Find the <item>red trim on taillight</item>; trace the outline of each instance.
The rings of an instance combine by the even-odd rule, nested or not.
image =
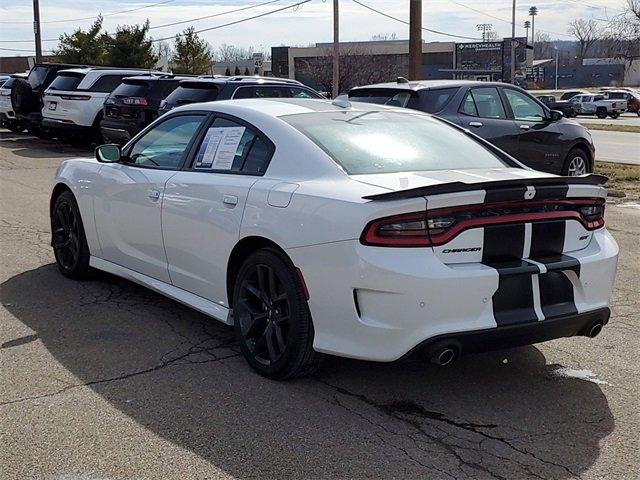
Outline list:
[[[386,217],[369,222],[361,236],[361,243],[365,245],[395,247],[418,247],[439,246],[447,243],[465,230],[494,225],[560,220],[577,220],[588,230],[594,230],[604,226],[604,198],[580,198],[578,199],[551,199],[536,201],[507,202],[471,205],[443,208],[420,212],[414,212]],[[425,229],[394,229],[380,230],[385,226],[415,223],[424,221]],[[587,218],[579,211],[581,207],[597,206],[603,208],[597,218]],[[535,211],[524,211],[508,213],[509,210],[523,210],[541,208],[547,206],[556,207],[560,206],[577,208],[575,210]],[[448,228],[428,228],[429,221],[445,220],[455,218]],[[503,214],[498,215],[476,216],[472,215],[492,210],[506,210]]]
[[[122,100],[125,105],[134,105],[147,106],[148,102],[146,98],[142,97],[126,97],[122,99]]]

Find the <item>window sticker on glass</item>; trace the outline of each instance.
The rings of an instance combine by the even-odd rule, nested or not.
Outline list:
[[[231,170],[236,152],[245,131],[245,127],[213,127],[208,130],[199,150],[195,166],[196,169],[204,169]]]

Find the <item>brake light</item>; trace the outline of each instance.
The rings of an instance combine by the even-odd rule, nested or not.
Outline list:
[[[147,99],[143,97],[127,97],[122,99],[123,103],[127,105],[139,105],[144,106],[148,105]]]
[[[395,247],[420,247],[437,246],[445,244],[467,229],[496,225],[556,220],[575,220],[580,222],[586,230],[594,230],[604,226],[604,199],[551,199],[539,201],[511,202],[462,206],[396,215],[375,220],[368,224],[361,235],[361,243],[365,245]]]
[[[60,98],[66,100],[78,100],[83,101],[90,100],[92,96],[86,95],[61,95]]]

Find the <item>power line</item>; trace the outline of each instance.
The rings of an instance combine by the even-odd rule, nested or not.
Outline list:
[[[269,1],[252,5],[205,16],[190,19],[156,26],[151,26],[149,30],[157,29],[172,26],[188,23],[205,19],[217,17],[263,6],[279,2],[283,0],[269,0]],[[0,43],[29,43],[33,42],[33,38],[28,40],[0,40]],[[46,39],[42,42],[56,42],[60,39]]]
[[[99,14],[89,17],[69,19],[56,20],[41,22],[40,23],[44,24],[63,23],[76,21],[91,20],[95,19],[99,16],[105,17],[123,14],[141,10],[169,3],[176,1],[177,0],[166,0],[152,4],[131,9],[114,12],[107,13],[103,14]],[[2,21],[0,24],[30,24],[33,22],[27,21]]]
[[[292,8],[294,8],[307,3],[312,0],[304,0],[296,3],[267,12],[243,19],[207,28],[194,31],[193,33],[200,33],[214,30],[237,24],[259,18]],[[156,39],[151,40],[153,43],[161,41],[170,40],[174,39],[177,37],[185,36],[182,32],[172,36]]]
[[[33,49],[22,49],[4,48],[0,47],[0,51],[7,51],[20,52],[24,52],[35,53],[35,50]],[[44,51],[47,53],[52,53],[49,51]]]
[[[151,26],[149,30],[156,29],[188,23],[205,19],[217,17],[245,10],[247,10],[279,2],[282,0],[271,0],[266,2],[265,2],[231,10],[218,13],[214,14],[190,19],[156,26]]]
[[[407,25],[409,24],[409,22],[385,13],[367,5],[357,0],[351,0],[355,3],[374,12],[391,19]],[[422,30],[441,35],[458,38],[464,39],[477,40],[481,39],[477,37],[471,37],[452,34],[422,27]]]

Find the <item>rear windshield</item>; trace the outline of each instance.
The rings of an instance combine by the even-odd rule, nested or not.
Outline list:
[[[166,99],[167,103],[175,105],[212,101],[216,100],[218,93],[218,89],[215,84],[206,82],[182,82]]]
[[[51,90],[70,91],[75,90],[85,75],[77,73],[61,73],[56,76],[52,83],[47,87]]]
[[[417,108],[418,104],[418,97],[415,91],[404,89],[368,89],[360,88],[349,93],[349,97],[351,101],[377,104],[400,107]]]
[[[148,82],[140,80],[125,80],[121,84],[112,91],[111,95],[118,97],[144,97],[150,86]]]
[[[31,70],[28,76],[28,81],[31,87],[35,89],[39,88],[44,82],[46,78],[49,68],[44,66],[37,66]]]
[[[419,113],[379,111],[333,111],[291,115],[280,117],[300,131],[320,147],[351,175],[453,169],[498,168],[507,166],[504,162],[481,144],[461,131],[438,120]]]

